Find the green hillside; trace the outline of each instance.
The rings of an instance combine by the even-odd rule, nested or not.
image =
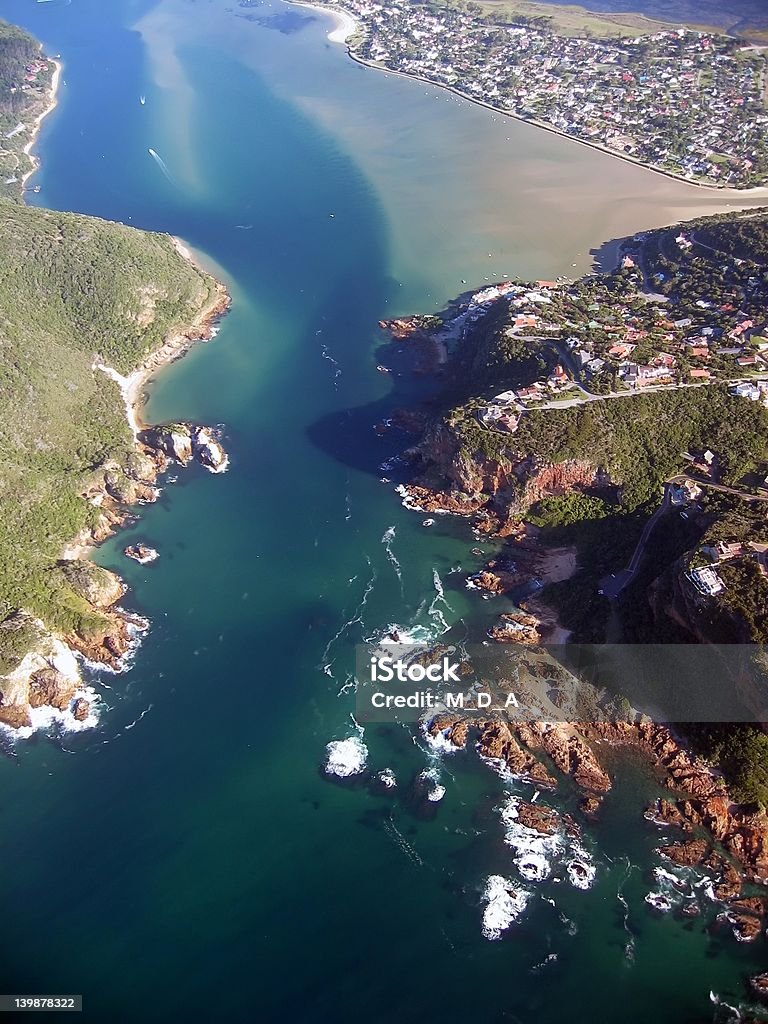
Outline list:
[[[214,295],[215,283],[179,256],[169,238],[86,217],[31,208],[0,200],[0,248],[3,264],[0,285],[0,618],[21,606],[43,617],[49,625],[69,628],[82,605],[67,592],[51,593],[52,568],[64,544],[86,525],[91,509],[79,495],[86,481],[107,458],[124,459],[131,441],[117,387],[105,374],[91,367],[96,354],[121,373],[131,370],[175,328],[187,326]]]
[[[18,199],[21,194],[21,178],[32,166],[30,159],[24,152],[24,147],[29,143],[35,119],[48,107],[51,81],[54,65],[41,55],[39,43],[22,29],[0,20],[0,197]]]

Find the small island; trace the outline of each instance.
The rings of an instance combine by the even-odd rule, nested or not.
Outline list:
[[[159,558],[159,552],[155,549],[143,543],[127,546],[124,550],[124,555],[142,565],[150,564]]]

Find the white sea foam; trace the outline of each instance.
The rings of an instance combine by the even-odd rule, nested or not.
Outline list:
[[[596,868],[591,862],[585,851],[579,849],[576,857],[566,862],[566,869],[569,882],[575,887],[584,890],[588,890],[592,885],[596,876]]]
[[[322,358],[331,363],[334,369],[334,374],[333,379],[334,389],[338,391],[338,381],[342,374],[341,368],[338,362],[331,354],[326,344],[322,344],[321,351]]]
[[[485,938],[489,940],[498,940],[503,933],[524,911],[530,896],[527,892],[515,889],[509,880],[499,875],[492,875],[487,878],[482,898],[486,906],[483,914],[482,931]]]
[[[461,748],[455,744],[447,737],[450,727],[440,731],[435,734],[430,733],[428,727],[430,722],[424,721],[421,727],[423,736],[429,748],[435,752],[454,754]]]
[[[447,600],[445,596],[443,585],[438,570],[433,567],[433,583],[435,590],[435,596],[430,603],[428,614],[436,623],[440,628],[442,632],[446,632],[451,628],[446,619],[443,609],[453,613],[453,609]]]
[[[381,539],[381,543],[384,545],[388,560],[392,565],[396,574],[402,590],[403,584],[402,568],[393,550],[393,545],[396,535],[396,530],[395,526],[391,526],[386,530]]]
[[[361,773],[366,769],[368,754],[368,749],[359,736],[355,735],[343,740],[332,741],[326,745],[327,757],[325,767],[326,774],[343,778],[347,778]]]
[[[413,863],[418,866],[423,866],[423,861],[419,854],[398,829],[392,820],[384,822],[384,827],[386,831],[406,857]]]
[[[377,774],[377,779],[382,786],[387,789],[397,788],[397,780],[394,771],[390,768],[385,768]]]
[[[645,897],[645,902],[660,912],[666,913],[672,910],[673,904],[669,897],[663,893],[659,892],[649,892]]]
[[[328,642],[323,652],[322,659],[322,667],[326,674],[333,677],[332,664],[329,660],[331,651],[335,643],[343,637],[351,627],[357,624],[363,625],[363,613],[369,597],[374,588],[377,576],[370,560],[366,555],[366,561],[371,571],[371,575],[364,588],[360,602],[350,618],[344,622]]]
[[[436,765],[421,772],[418,778],[428,785],[427,794],[427,800],[431,802],[438,802],[442,800],[446,792],[445,788],[440,782],[440,772]]]
[[[540,882],[547,878],[551,871],[550,865],[546,858],[541,854],[534,852],[525,852],[515,859],[515,865],[520,875],[528,881],[535,882]]]
[[[519,799],[512,794],[508,794],[506,802],[500,810],[505,830],[505,841],[516,853],[514,863],[522,877],[530,881],[541,882],[551,874],[552,860],[562,854],[565,848],[562,836],[558,833],[543,835],[519,822],[518,817],[518,809]]]
[[[72,700],[66,709],[60,710],[48,705],[30,709],[31,725],[15,729],[0,723],[0,734],[14,740],[28,739],[37,733],[57,735],[83,732],[94,728],[98,725],[100,714],[98,693],[91,686],[83,686],[76,691]],[[76,720],[72,711],[74,701],[82,697],[89,702],[89,713],[83,721]]]

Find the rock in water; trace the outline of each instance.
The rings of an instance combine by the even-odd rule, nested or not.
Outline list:
[[[81,697],[76,699],[72,707],[72,712],[74,717],[77,721],[82,722],[86,720],[90,712],[90,703],[84,698]]]

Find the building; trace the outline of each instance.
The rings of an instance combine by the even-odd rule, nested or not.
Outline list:
[[[713,566],[709,565],[691,570],[688,577],[693,584],[700,593],[706,596],[714,596],[723,591],[725,586]]]

